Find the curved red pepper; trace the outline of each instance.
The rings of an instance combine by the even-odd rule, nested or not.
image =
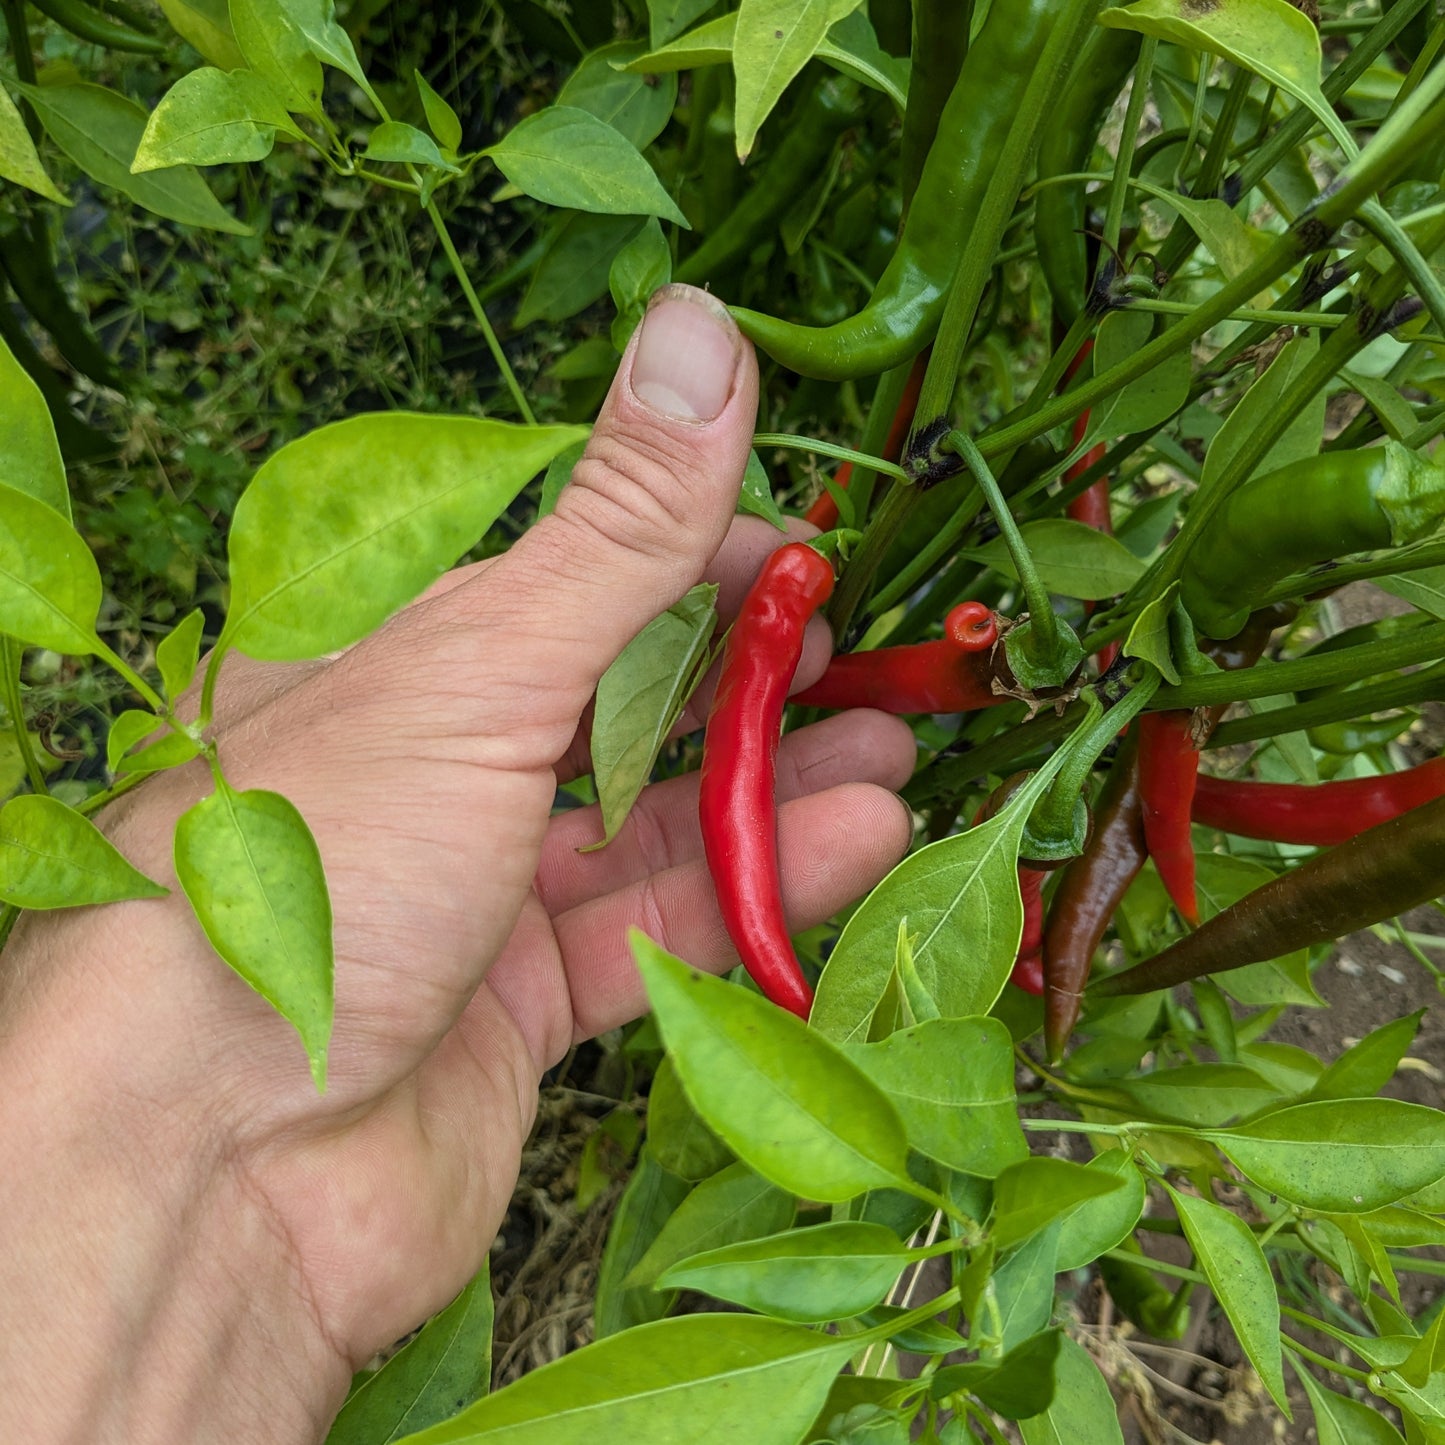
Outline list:
[[[887,435],[883,455],[886,460],[897,460],[912,425],[927,363],[927,352],[923,352],[914,362]],[[839,523],[839,510],[832,493],[824,491],[813,501],[803,518],[823,531],[834,529]],[[832,480],[837,487],[846,490],[851,479],[853,463],[843,462]]]
[[[983,603],[965,602],[952,609],[945,620],[945,637],[939,640],[834,656],[822,679],[792,699],[799,704],[832,709],[869,707],[896,714],[968,712],[1009,700],[993,691],[994,668],[993,649],[998,636],[997,618]]]
[[[1438,758],[1390,775],[1305,785],[1221,779],[1205,775],[1199,777],[1193,803],[1193,817],[1199,823],[1244,837],[1309,846],[1336,846],[1364,831],[1445,794],[1445,758]]]
[[[1144,833],[1149,853],[1177,910],[1191,928],[1199,927],[1195,857],[1191,835],[1191,804],[1195,796],[1199,756],[1193,733],[1193,714],[1185,709],[1145,714],[1139,718],[1138,768]]]
[[[699,813],[704,847],[724,923],[745,968],[768,999],[806,1019],[814,998],[792,948],[782,903],[777,850],[775,789],[776,759],[782,715],[790,683],[801,655],[806,623],[834,589],[833,565],[808,545],[792,542],[771,553],[747,595],[730,632],[706,730],[700,778]]]
[[[1018,878],[1024,913],[1023,929],[1018,952],[1010,977],[1010,982],[1035,996],[1041,996],[1044,991],[1042,948],[1044,925],[1042,887],[1047,875],[1047,871],[1019,865]]]

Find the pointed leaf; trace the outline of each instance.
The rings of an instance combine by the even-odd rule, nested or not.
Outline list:
[[[670,120],[677,97],[677,80],[673,75],[651,83],[643,76],[623,68],[644,53],[648,47],[640,41],[620,41],[600,48],[587,54],[557,94],[556,104],[584,109],[622,134],[640,151],[657,139]]]
[[[846,1052],[887,1094],[903,1118],[912,1147],[952,1169],[988,1178],[1029,1156],[1017,1115],[1012,1044],[1007,1030],[997,1019],[973,1018],[930,1020],[871,1044],[847,1046]]]
[[[62,205],[72,204],[46,172],[22,117],[7,92],[0,87],[0,178],[22,186]]]
[[[675,1209],[690,1192],[688,1183],[660,1166],[648,1144],[644,1144],[632,1175],[614,1213],[598,1273],[594,1311],[594,1334],[599,1339],[661,1318],[669,1312],[675,1296],[668,1292],[655,1292],[648,1286],[629,1286],[623,1283],[646,1253]]]
[[[428,126],[442,149],[455,153],[461,148],[463,136],[461,122],[454,109],[431,85],[418,69],[414,74],[415,81],[422,103]]]
[[[446,1422],[410,1438],[408,1445],[453,1445],[495,1439],[508,1445],[597,1445],[603,1441],[658,1439],[661,1423],[668,1445],[711,1445],[718,1441],[791,1442],[799,1440],[826,1400],[831,1382],[853,1349],[849,1340],[832,1338],[807,1328],[749,1315],[703,1314],[649,1324],[600,1341],[533,1372]]]
[[[548,204],[590,212],[661,216],[688,229],[688,222],[639,150],[616,129],[577,107],[553,106],[523,119],[498,143],[482,152],[493,160],[505,176],[524,193]]]
[[[700,584],[643,629],[606,670],[597,688],[591,744],[594,775],[604,828],[604,844],[617,835],[642,788],[647,784],[662,748],[706,666],[716,619],[717,584]]]
[[[1199,1268],[1206,1275],[1245,1352],[1280,1410],[1290,1417],[1283,1375],[1279,1301],[1267,1260],[1252,1231],[1238,1216],[1212,1201],[1168,1189]]]
[[[49,795],[27,794],[11,799],[0,811],[0,899],[22,908],[47,909],[162,896],[170,892],[135,869],[89,819]]]
[[[130,168],[133,174],[182,165],[210,165],[261,160],[271,153],[278,130],[300,139],[303,135],[268,82],[254,71],[238,70],[230,73],[206,66],[182,77],[161,99],[148,121]]]
[[[656,74],[731,62],[738,17],[735,11],[720,16],[659,47],[654,41],[654,49],[627,64],[627,70],[639,73]]]
[[[761,460],[754,449],[750,453],[739,498],[739,511],[759,516],[782,531],[786,531],[786,522],[773,494],[771,481]]]
[[[1005,1352],[1011,1351],[1047,1326],[1053,1307],[1058,1242],[1061,1229],[1056,1218],[1013,1251],[995,1271],[989,1286],[996,1298],[1000,1329],[997,1344]],[[1034,1410],[1022,1409],[1022,1413],[1036,1413],[1037,1405]]]
[[[281,795],[257,789],[238,793],[222,782],[216,792],[190,808],[178,821],[175,837],[175,861],[179,880],[211,944],[222,958],[295,1027],[306,1049],[316,1086],[324,1090],[327,1050],[333,1019],[333,954],[331,908],[318,848],[298,809]]]
[[[1019,1430],[1025,1445],[1124,1445],[1117,1410],[1107,1384],[1090,1355],[1071,1338],[1063,1336],[1054,1372],[1054,1396],[1046,1411],[1019,1421]]]
[[[1364,1403],[1328,1390],[1291,1354],[1288,1358],[1308,1397],[1314,1415],[1318,1445],[1405,1445],[1404,1439],[1380,1413]]]
[[[489,1267],[486,1263],[453,1303],[429,1321],[418,1334],[351,1393],[329,1432],[323,1445],[388,1445],[456,1414],[459,1409],[486,1394],[489,1388],[492,1358],[493,1304]]]
[[[1328,1066],[1310,1091],[1310,1098],[1316,1100],[1372,1097],[1391,1079],[1416,1036],[1425,1012],[1423,1009],[1377,1028],[1346,1051],[1332,1064]]]
[[[1087,1162],[1086,1169],[1122,1179],[1123,1189],[1079,1201],[1061,1216],[1057,1268],[1061,1273],[1082,1268],[1122,1242],[1132,1232],[1143,1213],[1147,1194],[1144,1177],[1123,1149],[1109,1149]]]
[[[431,166],[455,174],[461,174],[460,167],[445,157],[434,140],[422,130],[402,122],[388,121],[378,125],[371,131],[363,157],[373,161]]]
[[[1065,743],[995,816],[980,826],[920,849],[897,866],[854,912],[824,970],[811,1018],[814,1029],[837,1041],[865,1042],[876,1007],[891,979],[899,918],[906,916],[915,936],[914,960],[920,978],[945,1018],[986,1014],[1000,994],[1012,968],[1022,933],[1023,909],[1017,878],[1017,855],[1023,828],[1031,809],[1071,750]]]
[[[941,1368],[930,1380],[930,1398],[941,1400],[960,1392],[971,1394],[997,1413],[1014,1420],[1036,1415],[1053,1401],[1056,1362],[1066,1337],[1060,1330],[1052,1329],[1038,1333],[1018,1344],[999,1360],[984,1360]]]
[[[288,111],[319,117],[323,114],[321,101],[323,85],[321,63],[298,22],[297,10],[288,0],[229,0],[229,16],[235,39],[250,68],[267,81]]]
[[[785,1190],[824,1202],[841,1202],[874,1187],[909,1187],[903,1123],[885,1095],[836,1049],[794,1016],[756,995],[689,968],[634,930],[630,940],[668,1049],[691,1101],[705,1120],[746,1163]]]
[[[562,449],[586,433],[571,426],[520,426],[493,420],[393,412],[358,416],[321,428],[282,447],[261,466],[237,505],[230,535],[231,606],[223,636],[226,643],[262,660],[294,660],[318,656],[354,643],[419,594],[473,545],[528,481]]]
[[[911,1254],[892,1231],[878,1224],[844,1221],[782,1232],[762,1239],[741,1242],[691,1257],[671,1267],[658,1279],[659,1286],[694,1289],[773,1317],[803,1323],[821,1323],[855,1317],[883,1301],[908,1262]]]
[[[85,543],[66,518],[43,501],[7,485],[0,485],[0,633],[68,655],[89,655],[101,646],[93,627],[102,597],[102,584],[97,566]]]
[[[132,175],[131,169],[149,117],[138,104],[117,92],[94,84],[20,86],[34,107],[48,134],[76,165],[102,185],[113,187],[147,210],[180,223],[240,235],[250,235],[252,230],[226,212],[196,170],[188,166],[176,166],[155,174]]]
[[[71,518],[71,507],[64,466],[51,415],[40,390],[0,338],[0,483],[42,501],[68,522]]]
[[[1047,1226],[1083,1201],[1125,1189],[1125,1177],[1049,1156],[1034,1156],[1002,1171],[995,1182],[991,1237],[1000,1250],[1009,1248]]]
[[[664,1059],[654,1076],[649,1090],[646,1127],[649,1146],[660,1165],[679,1178],[695,1182],[711,1177],[733,1162],[732,1152],[700,1118],[686,1096],[671,1059]]]
[[[650,44],[655,48],[668,42],[684,30],[711,7],[715,0],[648,0]]]
[[[204,614],[200,608],[195,608],[156,646],[156,661],[167,697],[174,701],[189,687],[196,670],[204,626]]]
[[[1064,518],[1048,518],[1024,524],[1020,529],[1041,577],[1050,592],[1086,600],[1101,600],[1128,590],[1145,572],[1145,564],[1112,536],[1080,522]],[[1006,545],[1001,538],[969,553],[1001,574],[1016,579],[1016,573]]]
[[[545,248],[518,309],[516,326],[526,326],[535,321],[559,321],[567,319],[607,293],[612,261],[646,223],[641,217],[591,214],[583,211],[562,212],[553,223]],[[615,360],[610,345],[604,341],[610,360]]]
[[[209,64],[224,70],[235,70],[245,66],[246,60],[235,40],[230,21],[226,0],[156,0],[173,29],[197,51]]]
[[[641,1259],[623,1281],[628,1287],[650,1285],[677,1263],[723,1246],[766,1236],[788,1228],[796,1212],[794,1199],[740,1162],[728,1166],[698,1184],[676,1206]]]
[[[1327,1212],[1356,1213],[1377,1210],[1445,1177],[1445,1114],[1429,1107],[1388,1099],[1314,1101],[1284,1108],[1230,1130],[1202,1133],[1252,1181],[1294,1203]]]

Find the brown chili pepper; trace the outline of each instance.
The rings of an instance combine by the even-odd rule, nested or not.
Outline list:
[[[1092,990],[1100,996],[1130,995],[1169,988],[1197,977],[1279,957],[1313,944],[1324,943],[1432,900],[1445,892],[1445,798],[1439,798],[1368,830],[1261,886],[1146,963],[1099,981]]]
[[[1050,1060],[1058,1060],[1077,1020],[1094,955],[1117,908],[1147,858],[1139,785],[1136,742],[1131,734],[1122,745],[1098,799],[1094,815],[1094,831],[1085,853],[1066,866],[1052,901],[1043,940],[1043,968],[1045,988],[1045,1043]]]

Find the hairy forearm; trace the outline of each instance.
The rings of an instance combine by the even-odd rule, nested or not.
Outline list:
[[[138,1445],[154,1442],[303,1442],[320,1438],[348,1375],[314,1327],[292,1258],[223,1133],[205,1118],[198,1090],[160,1088],[154,1061],[134,1052],[144,1042],[113,1026],[127,985],[127,960],[99,950],[106,934],[69,925],[60,928],[68,961],[80,939],[92,944],[83,968],[49,966],[56,925],[42,919],[17,933],[0,962],[7,985],[0,1000],[0,1161],[0,1440]]]

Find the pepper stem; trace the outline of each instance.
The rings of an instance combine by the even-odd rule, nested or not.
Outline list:
[[[1012,630],[1004,642],[1012,671],[1024,686],[1032,689],[1064,685],[1082,659],[1084,651],[1070,627],[1055,616],[1048,590],[1038,573],[1030,553],[997,482],[976,445],[963,431],[955,429],[948,433],[943,445],[958,454],[967,464],[990,507],[1008,549],[1025,596],[1029,619]]]
[[[1093,693],[1089,698],[1090,712],[1082,725],[1083,738],[1070,752],[1069,758],[1033,811],[1026,825],[1021,854],[1047,862],[1074,856],[1083,851],[1079,825],[1085,787],[1099,757],[1127,725],[1144,710],[1160,684],[1160,673],[1150,663],[1145,676],[1107,711]]]

